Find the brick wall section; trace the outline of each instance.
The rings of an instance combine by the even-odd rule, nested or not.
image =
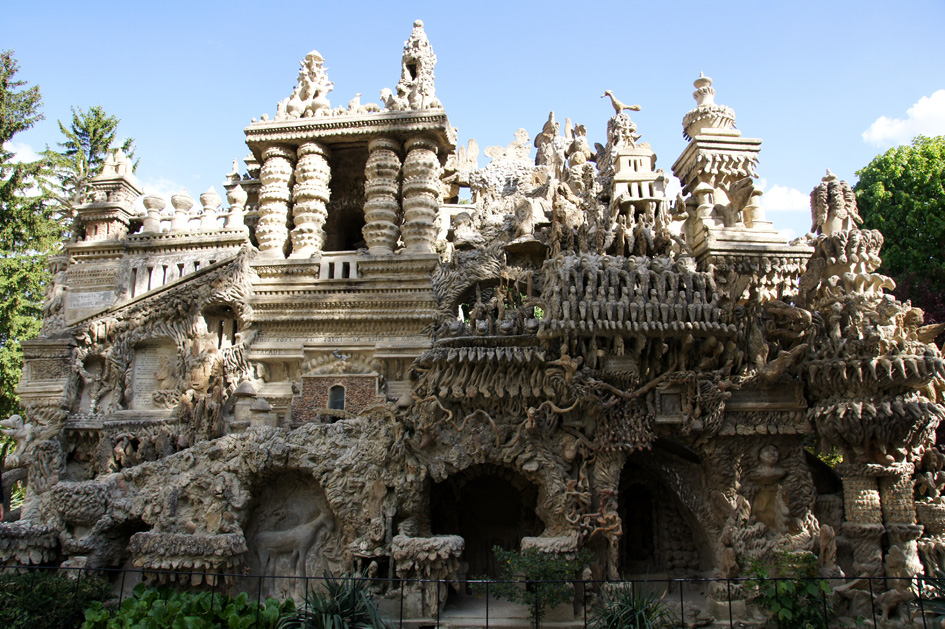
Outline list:
[[[302,378],[302,393],[292,400],[292,418],[294,423],[306,423],[315,421],[320,410],[328,409],[329,391],[331,387],[338,385],[345,387],[345,410],[356,415],[367,407],[384,402],[384,397],[377,394],[377,375],[356,375],[332,374],[330,375],[307,376]]]

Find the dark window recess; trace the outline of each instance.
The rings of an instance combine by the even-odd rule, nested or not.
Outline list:
[[[328,407],[329,409],[344,410],[345,406],[345,388],[339,385],[335,385],[330,388],[329,393],[329,400]]]

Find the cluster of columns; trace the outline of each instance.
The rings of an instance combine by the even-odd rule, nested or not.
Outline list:
[[[403,144],[392,138],[378,137],[368,143],[369,156],[365,168],[365,225],[362,232],[370,255],[392,255],[402,237],[405,250],[411,253],[433,253],[436,233],[435,222],[439,207],[441,170],[435,141],[424,137],[413,137]],[[263,151],[260,174],[259,219],[256,229],[257,242],[262,255],[273,258],[285,258],[287,246],[291,241],[291,258],[309,258],[321,252],[326,240],[325,228],[330,190],[329,148],[317,142],[307,142],[296,148],[286,145],[272,145]],[[289,231],[289,209],[294,227]],[[403,164],[399,157],[406,154]]]
[[[923,570],[918,555],[917,540],[921,535],[922,527],[916,523],[916,514],[913,496],[913,466],[910,462],[885,465],[854,463],[843,463],[841,470],[843,481],[845,521],[843,528],[844,536],[852,542],[855,576],[882,576],[884,572],[884,561],[882,539],[884,532],[888,537],[889,546],[898,546],[904,555],[907,570],[912,574],[919,574]]]

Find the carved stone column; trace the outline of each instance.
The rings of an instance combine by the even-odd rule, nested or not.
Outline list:
[[[882,576],[882,558],[881,538],[884,531],[882,510],[877,478],[883,471],[882,466],[857,464],[842,464],[842,471],[845,515],[846,521],[843,525],[843,534],[851,543],[853,550],[855,575],[848,576]]]
[[[905,557],[909,571],[913,575],[922,573],[922,566],[918,553],[917,539],[921,536],[922,527],[916,523],[916,513],[914,501],[914,483],[913,479],[914,465],[907,463],[901,463],[888,470],[890,474],[880,478],[879,485],[882,508],[889,545],[899,547]]]
[[[327,217],[326,205],[330,196],[329,184],[331,173],[327,158],[329,149],[313,141],[301,145],[298,150],[298,160],[295,173],[296,181],[293,191],[294,208],[293,212],[295,228],[291,231],[292,249],[291,258],[307,258],[322,251],[326,237],[324,227]]]
[[[435,221],[439,207],[440,184],[439,186],[440,166],[437,156],[437,147],[433,141],[422,137],[409,139],[405,146],[407,154],[404,164],[403,197],[404,221],[402,232],[406,251],[414,253],[433,253],[436,232]]]
[[[262,154],[263,164],[260,170],[259,220],[255,230],[259,249],[264,256],[274,258],[284,258],[285,254],[284,250],[288,236],[287,222],[291,190],[289,184],[291,179],[295,154],[291,147],[278,145],[267,148]]]
[[[397,153],[400,147],[396,141],[386,138],[377,138],[369,143],[369,156],[365,169],[365,219],[366,223],[362,231],[370,255],[391,255],[396,247],[399,231],[397,217],[399,209],[398,196],[401,163]]]

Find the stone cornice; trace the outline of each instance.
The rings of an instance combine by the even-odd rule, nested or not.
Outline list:
[[[245,128],[246,142],[259,160],[264,147],[276,144],[285,144],[296,146],[304,142],[315,141],[328,145],[365,141],[374,137],[385,136],[401,137],[422,134],[427,134],[435,137],[441,149],[450,152],[456,148],[456,134],[443,110],[427,110],[425,111],[391,112],[353,116],[327,116],[278,121],[257,122]]]

